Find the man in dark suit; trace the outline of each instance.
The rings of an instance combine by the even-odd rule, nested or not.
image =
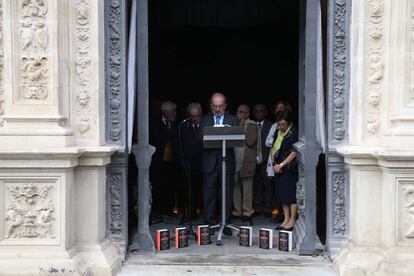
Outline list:
[[[274,203],[274,193],[273,184],[268,177],[266,172],[267,164],[270,148],[265,146],[266,139],[272,125],[270,121],[266,119],[267,112],[266,107],[262,104],[256,104],[253,109],[253,115],[258,127],[259,136],[257,148],[257,163],[256,172],[254,180],[254,198],[253,207],[255,210],[256,215],[259,214],[264,214],[264,216],[270,218]]]
[[[202,106],[198,103],[190,103],[187,108],[187,114],[189,119],[181,124],[178,132],[180,141],[179,146],[181,147],[180,166],[182,167],[183,175],[182,179],[184,179],[186,184],[185,191],[184,190],[186,204],[189,217],[193,220],[196,215],[196,209],[202,209],[202,196],[203,178],[202,169],[203,147],[202,136],[200,125],[200,121],[202,114]],[[190,193],[190,189],[191,187],[191,195]]]
[[[157,149],[152,157],[150,169],[150,179],[152,186],[152,219],[156,219],[157,215],[162,214],[171,215],[174,207],[174,195],[177,185],[177,173],[178,169],[177,148],[177,137],[176,139],[177,124],[175,120],[176,116],[176,104],[169,101],[161,103],[161,116],[153,119],[150,125],[150,144],[154,146]]]
[[[216,224],[216,207],[217,201],[220,197],[218,193],[221,192],[222,166],[222,149],[204,149],[203,154],[203,165],[204,183],[203,187],[204,197],[204,210],[206,223],[211,224]],[[237,126],[237,118],[233,115],[226,113],[226,99],[224,95],[220,93],[214,93],[211,98],[210,105],[211,113],[202,117],[200,124],[202,129],[207,126],[224,125]],[[226,220],[228,220],[231,214],[232,208],[233,187],[234,183],[235,160],[234,149],[228,149],[226,154],[227,158],[226,167]],[[228,235],[232,234],[231,229],[226,228],[224,233]]]

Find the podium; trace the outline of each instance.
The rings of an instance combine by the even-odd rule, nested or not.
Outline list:
[[[222,150],[222,220],[220,224],[215,225],[210,228],[219,228],[219,230],[216,242],[218,246],[222,245],[222,236],[225,226],[236,231],[239,231],[239,229],[233,225],[226,223],[226,155],[226,149],[229,148],[240,147],[244,147],[245,135],[245,126],[216,126],[214,127],[205,127],[203,130],[203,138],[204,148],[216,149],[221,148]]]

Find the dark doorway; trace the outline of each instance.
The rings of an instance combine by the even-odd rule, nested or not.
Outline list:
[[[177,103],[178,111],[182,111],[189,102],[200,102],[206,109],[209,96],[214,91],[219,91],[227,95],[230,112],[234,113],[238,105],[242,103],[252,105],[263,102],[271,112],[276,99],[286,99],[292,106],[293,110],[297,110],[298,94],[298,61],[299,1],[168,1],[150,1],[149,31],[150,35],[150,104],[152,114],[156,113],[160,101],[171,100]]]

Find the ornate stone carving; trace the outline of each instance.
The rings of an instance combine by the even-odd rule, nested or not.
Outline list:
[[[4,85],[3,80],[4,61],[3,40],[3,0],[0,0],[0,127],[2,127],[4,122],[2,118],[1,117],[4,113]]]
[[[16,185],[6,185],[10,195],[10,201],[6,208],[6,215],[5,219],[6,223],[6,239],[27,238],[37,238],[41,239],[46,238],[55,238],[53,231],[53,222],[55,221],[54,212],[55,210],[54,203],[49,193],[53,186],[49,184],[38,184],[28,183],[30,184]]]
[[[409,218],[408,223],[408,228],[405,234],[406,238],[414,238],[414,186],[409,186],[411,187],[407,187],[403,188],[403,197],[405,201],[405,207],[408,218]]]
[[[296,195],[299,212],[300,216],[304,217],[305,207],[305,176],[303,175],[301,175],[297,183],[297,190]]]
[[[118,173],[108,174],[107,176],[108,190],[109,188],[110,215],[109,220],[110,218],[109,230],[112,235],[121,235],[122,226],[122,205],[121,207],[122,174]]]
[[[366,126],[368,133],[372,135],[376,134],[380,127],[380,122],[382,90],[382,82],[384,73],[383,50],[383,13],[384,9],[383,4],[383,0],[369,0],[368,11],[368,65],[367,88],[367,126]]]
[[[408,51],[406,55],[410,57],[409,62],[410,86],[405,95],[405,104],[410,107],[414,107],[414,46],[414,1],[412,0],[410,1],[411,9],[411,20],[409,21],[408,32],[408,34],[409,52]]]
[[[110,93],[109,96],[109,103],[110,127],[109,136],[112,141],[117,141],[121,139],[122,130],[121,129],[121,99],[120,95],[121,91],[121,50],[121,4],[119,0],[111,0],[109,7],[108,31],[109,35],[108,62],[109,67],[108,74],[108,85]]]
[[[333,99],[332,97],[333,105],[333,138],[338,141],[342,141],[345,137],[345,133],[346,129],[345,124],[345,101],[344,96],[346,88],[347,90],[346,83],[347,54],[347,35],[346,28],[347,12],[346,1],[342,0],[336,0],[334,10],[334,17],[335,15],[333,50],[334,55],[333,60],[333,68],[334,72],[333,77]]]
[[[20,0],[19,32],[18,43],[21,55],[20,66],[20,87],[19,100],[45,100],[48,96],[48,82],[49,78],[48,65],[48,58],[47,53],[49,41],[49,37],[47,25],[47,12],[48,14],[47,0]]]
[[[345,177],[343,173],[333,173],[333,199],[334,203],[333,216],[333,227],[334,235],[340,235],[342,236],[346,234],[346,223],[345,200]]]
[[[76,0],[75,13],[76,31],[76,45],[77,49],[76,54],[76,108],[77,131],[81,134],[85,134],[90,128],[93,110],[91,102],[92,100],[92,96],[90,92],[91,78],[91,30],[89,25],[90,21],[90,13],[88,0]]]

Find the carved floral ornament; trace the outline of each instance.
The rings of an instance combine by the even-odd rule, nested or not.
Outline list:
[[[408,228],[405,234],[406,238],[414,238],[414,187],[407,187],[403,189],[404,194],[403,195],[405,202],[405,208],[409,219],[408,222]]]
[[[383,51],[384,44],[383,37],[383,0],[370,0],[369,3],[368,13],[369,17],[368,28],[368,62],[367,93],[366,100],[367,104],[366,127],[368,134],[375,135],[380,127],[380,116],[381,112],[382,90],[384,72]]]
[[[46,238],[55,238],[53,231],[53,223],[55,220],[54,214],[55,210],[53,200],[49,197],[49,192],[52,188],[52,185],[39,185],[32,183],[21,185],[8,185],[7,188],[9,190],[10,200],[6,208],[6,215],[5,219],[6,223],[6,230],[5,239],[25,238],[37,238],[41,239]]]
[[[49,43],[49,37],[47,25],[47,17],[48,9],[46,0],[21,0],[20,4],[19,37],[19,41],[21,57],[20,64],[20,98],[24,100],[45,100],[48,96],[48,85],[49,73],[47,68],[48,62],[47,52]]]
[[[93,110],[91,104],[92,97],[90,91],[91,83],[90,79],[91,75],[91,30],[89,26],[90,20],[90,13],[89,2],[86,0],[76,0],[75,12],[76,32],[76,45],[77,45],[75,69],[76,75],[76,111],[77,129],[80,134],[84,134],[90,129]]]

